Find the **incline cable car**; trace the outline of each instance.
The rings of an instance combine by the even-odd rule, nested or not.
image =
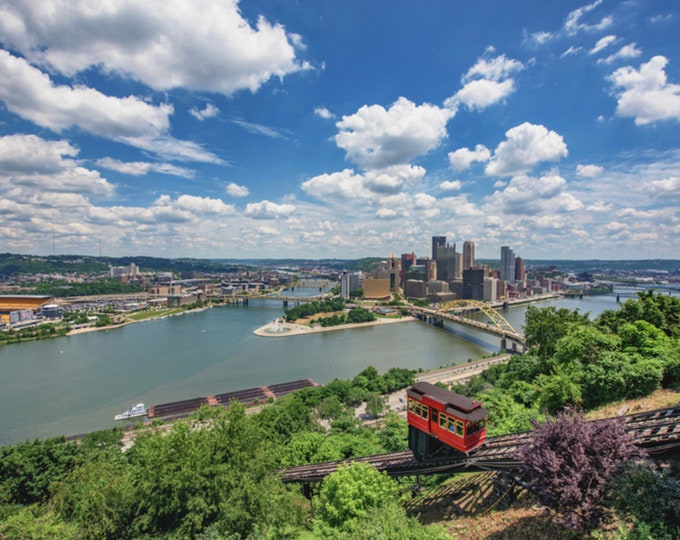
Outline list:
[[[457,452],[467,453],[483,444],[486,438],[486,418],[489,412],[477,401],[426,382],[422,381],[414,384],[407,391],[407,418],[409,426],[409,448],[417,459],[421,460],[436,456],[447,455]]]

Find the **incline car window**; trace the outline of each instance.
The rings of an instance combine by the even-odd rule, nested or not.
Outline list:
[[[418,402],[410,398],[409,397],[408,410],[412,413],[425,419],[428,419],[428,415],[429,407]]]

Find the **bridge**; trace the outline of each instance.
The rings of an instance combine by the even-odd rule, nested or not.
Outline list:
[[[442,326],[444,320],[446,320],[469,327],[474,328],[501,338],[501,348],[507,350],[508,342],[511,343],[512,352],[516,352],[520,348],[522,352],[526,352],[526,343],[524,335],[516,331],[501,314],[486,303],[475,300],[456,300],[439,305],[435,309],[422,307],[412,306],[410,310],[413,316],[436,325]],[[488,322],[483,322],[464,316],[465,312],[481,312],[488,318]]]

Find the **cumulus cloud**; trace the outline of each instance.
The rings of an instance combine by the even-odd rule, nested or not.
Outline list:
[[[331,119],[335,118],[335,115],[325,107],[318,107],[314,109],[314,114],[319,117],[325,119]]]
[[[591,178],[598,176],[603,172],[604,168],[600,166],[589,164],[591,165],[583,165],[579,164],[576,168],[576,174],[579,176]]]
[[[0,136],[0,189],[19,186],[29,187],[34,189],[58,192],[82,193],[99,196],[110,196],[115,188],[96,171],[89,170],[80,166],[76,160],[79,150],[66,141],[49,141],[34,135],[19,135]]]
[[[452,111],[426,103],[419,106],[403,97],[401,97],[387,109],[379,105],[363,106],[354,114],[343,117],[336,125],[340,131],[335,137],[336,145],[346,151],[347,158],[365,170],[384,168],[394,165],[407,163],[416,157],[427,153],[438,146],[447,135],[446,124],[453,115]]]
[[[680,200],[680,178],[676,177],[669,177],[664,179],[653,181],[646,185],[646,188],[653,197],[658,198],[667,198],[671,200]]]
[[[454,197],[445,197],[439,200],[438,205],[441,210],[458,217],[480,217],[485,214],[473,203],[468,200],[467,195],[461,195]]]
[[[0,98],[10,111],[38,125],[59,133],[71,127],[77,127],[91,134],[115,140],[154,152],[161,155],[165,146],[169,151],[165,153],[177,158],[218,163],[218,158],[193,143],[176,140],[168,135],[169,117],[174,111],[170,104],[151,105],[133,95],[123,98],[107,96],[92,88],[76,86],[54,85],[49,76],[29,64],[24,60],[0,49]]]
[[[250,203],[246,206],[245,215],[254,219],[275,219],[288,216],[295,211],[295,206],[288,204],[279,204],[271,202],[267,200],[256,203]]]
[[[556,161],[567,156],[567,147],[560,135],[542,125],[537,125],[526,122],[511,129],[506,132],[506,140],[500,143],[495,150],[492,158],[485,170],[486,175],[501,176],[508,176],[529,171],[539,163],[546,161]]]
[[[226,190],[227,194],[233,197],[244,197],[249,195],[249,190],[246,186],[242,186],[232,182],[227,185]]]
[[[195,171],[183,167],[179,167],[168,163],[134,162],[124,162],[114,158],[106,157],[99,159],[95,162],[97,166],[122,173],[134,176],[142,176],[152,172],[156,172],[164,174],[182,177],[192,179],[195,175]]]
[[[51,0],[9,0],[0,4],[0,39],[34,63],[45,65],[70,77],[94,66],[107,73],[127,76],[158,90],[177,88],[216,92],[230,95],[243,88],[255,92],[264,83],[273,77],[279,78],[310,67],[295,56],[304,47],[298,34],[287,34],[283,25],[270,23],[260,15],[254,27],[241,15],[237,0],[205,0],[199,9],[181,0],[148,0],[144,2],[129,0],[113,3],[89,2],[86,9],[78,5],[63,5],[57,10]]]
[[[545,201],[556,198],[566,188],[566,181],[558,175],[549,175],[538,178],[522,175],[513,178],[504,190],[495,192],[490,199],[490,206],[501,208],[508,214],[518,214],[533,215],[545,211],[546,207]]]
[[[373,192],[381,194],[392,194],[400,192],[405,186],[423,178],[426,172],[424,168],[416,166],[402,165],[396,165],[388,168],[368,171],[364,177],[366,187]]]
[[[616,112],[618,116],[627,117],[634,117],[636,125],[643,125],[662,120],[680,120],[680,85],[667,82],[665,70],[667,59],[662,56],[655,56],[647,63],[641,65],[639,71],[630,66],[617,69],[609,78],[613,84],[618,94],[617,108]]]
[[[444,191],[458,191],[462,189],[462,183],[458,180],[454,180],[456,181],[445,181],[441,183],[440,182],[439,188]]]
[[[203,109],[193,108],[190,109],[190,114],[200,121],[217,116],[220,112],[220,109],[211,103],[207,103]]]
[[[451,168],[456,171],[461,171],[470,167],[473,162],[487,162],[491,157],[490,151],[483,145],[480,144],[475,147],[474,151],[464,147],[449,153],[448,156]]]
[[[372,196],[370,191],[366,188],[363,175],[355,173],[353,169],[346,169],[342,171],[328,174],[325,173],[306,180],[301,185],[302,190],[319,199],[339,199],[343,200],[363,198],[369,198]]]
[[[489,106],[501,101],[514,92],[515,86],[511,75],[524,69],[524,65],[518,61],[502,55],[492,58],[482,57],[473,65],[461,79],[463,88],[445,102],[445,106],[455,109],[461,103],[470,109],[482,110]]]

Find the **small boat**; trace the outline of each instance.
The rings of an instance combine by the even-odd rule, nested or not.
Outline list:
[[[147,411],[143,403],[138,403],[130,409],[122,413],[118,414],[114,416],[114,420],[122,420],[147,415]]]

